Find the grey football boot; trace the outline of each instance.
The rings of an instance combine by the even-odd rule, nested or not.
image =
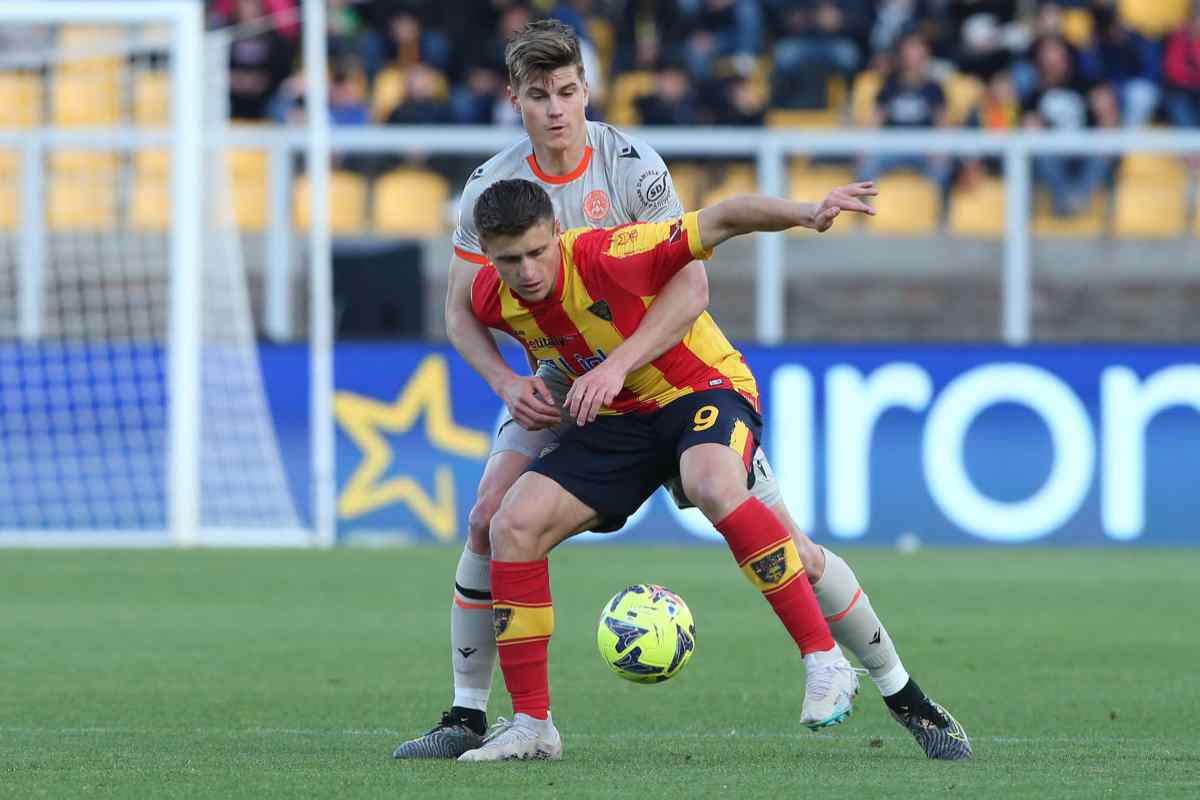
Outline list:
[[[399,759],[448,759],[457,758],[465,752],[479,748],[483,745],[484,737],[469,726],[465,720],[453,718],[449,712],[443,712],[441,720],[435,727],[422,736],[401,743],[394,751],[393,757]]]
[[[967,735],[963,727],[942,705],[927,699],[910,713],[903,715],[890,711],[893,718],[910,732],[930,759],[955,761],[973,759],[973,752]]]

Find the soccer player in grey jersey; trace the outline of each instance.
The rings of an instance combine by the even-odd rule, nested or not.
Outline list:
[[[684,267],[655,297],[637,331],[600,364],[570,384],[553,366],[532,364],[535,375],[518,376],[502,358],[491,335],[471,312],[470,287],[477,270],[485,263],[473,222],[474,200],[497,179],[522,178],[539,183],[550,195],[560,227],[608,227],[635,221],[675,219],[684,214],[664,162],[650,146],[607,125],[586,121],[587,87],[577,40],[570,29],[554,21],[533,22],[515,34],[506,49],[510,100],[521,116],[528,135],[475,170],[463,190],[446,300],[447,333],[453,345],[505,403],[511,418],[504,422],[488,459],[468,523],[468,539],[457,566],[451,618],[451,652],[454,680],[453,706],[430,732],[401,744],[393,754],[399,758],[452,758],[481,745],[497,651],[491,617],[489,525],[506,492],[527,467],[567,426],[587,423],[619,391],[628,372],[652,361],[679,341],[708,304],[707,278],[701,262]],[[835,639],[854,653],[879,687],[893,716],[912,733],[930,758],[970,758],[970,747],[960,725],[940,706],[928,699],[906,671],[891,640],[846,561],[810,540],[791,519],[761,449],[754,457],[752,493],[778,516],[795,541],[805,571]],[[837,647],[818,668],[808,669],[801,722],[816,729],[849,705],[858,687],[858,677]],[[678,502],[687,503],[676,487],[671,487]]]

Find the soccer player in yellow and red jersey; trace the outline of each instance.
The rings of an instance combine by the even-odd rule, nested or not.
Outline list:
[[[503,399],[510,415],[494,442],[468,523],[467,539],[455,572],[450,631],[454,694],[450,709],[431,730],[396,747],[396,758],[451,758],[481,744],[497,651],[492,629],[489,526],[501,499],[534,458],[575,424],[574,416],[586,422],[621,388],[627,375],[674,348],[708,304],[704,265],[696,261],[680,270],[659,290],[639,323],[599,365],[571,382],[556,361],[544,360],[532,377],[515,374],[500,356],[490,335],[472,312],[470,288],[477,272],[488,265],[472,215],[476,200],[494,181],[525,177],[548,192],[556,218],[563,227],[609,227],[631,222],[677,220],[683,212],[666,166],[656,152],[644,142],[610,126],[586,120],[587,86],[576,36],[566,26],[548,20],[532,23],[516,33],[506,51],[511,103],[521,115],[527,135],[479,167],[464,188],[446,298],[447,333],[453,345]],[[931,757],[944,757],[926,730],[949,723],[906,672],[891,638],[845,560],[810,540],[791,519],[764,453],[756,448],[751,493],[772,510],[791,534],[835,639],[854,653],[871,674],[892,714],[910,730]],[[826,708],[812,696],[803,723],[815,724],[826,717]],[[668,485],[681,507],[688,503],[675,479]]]
[[[557,447],[539,456],[507,493],[491,525],[491,579],[493,610],[500,665],[513,702],[514,719],[494,730],[480,747],[459,756],[464,762],[561,757],[562,742],[549,713],[548,644],[554,625],[547,556],[559,542],[582,530],[615,530],[665,481],[678,474],[686,494],[722,534],[745,576],[761,591],[801,651],[806,663],[806,703],[829,699],[822,713],[801,712],[818,727],[837,723],[849,714],[857,680],[851,668],[821,669],[836,648],[788,529],[748,489],[748,469],[762,429],[756,381],[742,358],[704,312],[679,343],[648,364],[629,372],[619,390],[606,397],[596,418],[565,433]],[[871,214],[863,199],[876,193],[871,183],[835,189],[821,205],[752,196],[734,198],[671,221],[557,233],[549,196],[533,182],[516,179],[495,182],[477,200],[473,215],[491,264],[477,273],[471,291],[473,312],[482,323],[518,338],[533,360],[555,362],[572,381],[598,367],[638,326],[648,303],[676,272],[733,236],[802,226],[824,231],[843,210]]]

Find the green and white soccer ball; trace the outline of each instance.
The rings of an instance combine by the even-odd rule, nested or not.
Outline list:
[[[640,683],[657,683],[667,680],[679,672],[692,656],[695,648],[695,625],[691,612],[680,596],[661,586],[653,584],[635,584],[622,589],[603,607],[598,626],[597,641],[600,654],[611,669],[624,679]]]

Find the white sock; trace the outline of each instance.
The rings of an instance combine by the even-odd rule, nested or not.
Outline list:
[[[490,578],[490,556],[476,554],[465,546],[456,569],[454,597],[451,610],[451,651],[454,685],[454,706],[486,711],[497,654],[491,607]]]

